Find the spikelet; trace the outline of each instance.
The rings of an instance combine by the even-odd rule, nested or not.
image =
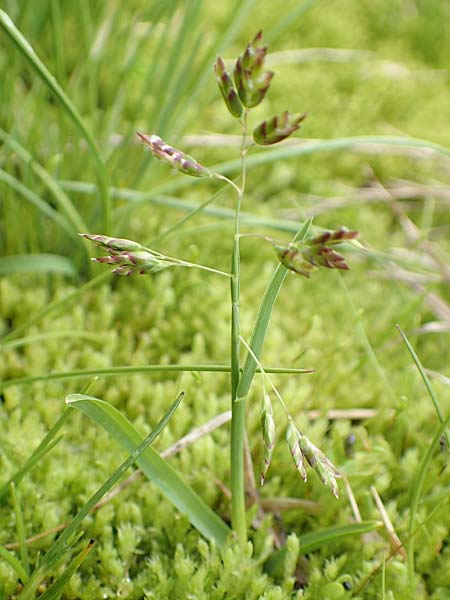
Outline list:
[[[131,240],[115,238],[99,234],[78,234],[93,242],[107,252],[108,256],[93,258],[92,261],[104,264],[114,265],[113,273],[119,275],[149,274],[158,272],[164,269],[180,264],[180,262],[150,250]]]
[[[144,248],[137,242],[131,240],[111,237],[109,236],[98,234],[91,234],[83,233],[79,235],[93,242],[98,246],[103,249],[111,255],[118,254],[130,251],[139,251]]]
[[[247,46],[246,50],[237,60],[234,71],[234,79],[239,97],[243,105],[248,108],[256,106],[264,99],[274,74],[273,72],[263,70],[268,47],[263,45],[262,40],[262,31],[259,31],[251,42]]]
[[[333,269],[348,270],[349,267],[344,258],[337,251],[330,247],[343,241],[355,239],[358,233],[343,227],[337,230],[325,232],[316,237],[297,244],[288,244],[286,245],[274,243],[274,247],[277,253],[279,259],[285,267],[294,272],[309,278],[311,273],[319,267],[323,267]]]
[[[159,159],[167,162],[176,169],[185,174],[196,177],[211,177],[212,173],[208,169],[197,162],[190,156],[176,149],[169,145],[156,135],[148,135],[138,132],[136,133],[139,138],[150,150],[155,157]]]
[[[290,451],[295,465],[305,483],[307,480],[307,475],[304,463],[303,455],[300,448],[300,434],[298,430],[291,419],[289,421],[286,433],[286,438],[288,445]]]
[[[216,79],[217,82],[225,103],[230,113],[235,117],[240,118],[243,112],[243,107],[229,73],[226,69],[225,65],[221,57],[218,56],[214,67]]]
[[[338,488],[336,479],[341,477],[340,473],[324,453],[318,448],[303,434],[299,431],[290,418],[286,434],[287,442],[296,467],[305,482],[307,481],[307,475],[305,467],[305,461],[315,470],[323,484],[330,489],[334,496],[338,499]]]
[[[264,485],[267,473],[270,465],[276,437],[276,431],[271,402],[269,394],[264,389],[261,411],[261,422],[264,446],[264,451],[262,465],[261,464],[260,483],[262,487]]]
[[[261,123],[254,129],[253,134],[254,141],[260,145],[271,145],[279,142],[285,139],[300,128],[300,124],[306,117],[308,113],[297,114],[293,114],[288,111],[284,111],[281,115],[277,115],[268,120],[266,120]]]

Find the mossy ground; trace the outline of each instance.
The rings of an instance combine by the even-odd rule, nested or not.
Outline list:
[[[361,232],[361,240],[375,250],[407,249],[420,271],[428,277],[422,293],[387,275],[387,264],[350,255],[351,271],[341,276],[320,270],[309,280],[289,275],[278,300],[263,353],[264,365],[310,367],[314,374],[272,377],[298,424],[347,476],[364,519],[379,519],[370,488],[375,486],[402,541],[407,541],[411,491],[421,459],[439,425],[434,408],[395,327],[396,322],[407,332],[426,368],[448,375],[448,333],[413,334],[425,323],[445,320],[426,301],[430,291],[449,303],[448,274],[431,264],[419,241],[407,238],[391,202],[352,203],[318,214],[314,223],[323,227],[345,225]],[[98,542],[64,592],[63,598],[232,599],[349,598],[390,552],[386,532],[328,544],[295,563],[303,533],[353,520],[344,485],[336,502],[313,474],[305,486],[294,468],[283,438],[286,424],[279,406],[274,406],[279,440],[261,498],[292,497],[316,501],[318,515],[295,509],[265,519],[244,556],[231,547],[223,555],[205,542],[149,482],[138,480],[85,522],[85,536]],[[309,139],[372,134],[405,134],[449,145],[450,104],[448,6],[440,1],[316,2],[272,40],[271,51],[318,47],[372,51],[342,62],[315,61],[278,65],[267,103],[255,110],[254,122],[287,108],[310,112],[300,133]],[[125,140],[113,147],[111,134],[125,135],[160,124],[173,144],[187,133],[239,133],[221,102],[211,73],[190,102],[189,95],[206,47],[215,40],[229,17],[233,3],[186,2],[163,17],[165,37],[140,46],[123,90],[120,81],[124,60],[112,35],[96,56],[89,53],[89,40],[114,11],[102,2],[90,14],[92,28],[84,24],[84,47],[64,45],[66,91],[88,120],[108,156],[112,185],[146,191],[183,176],[170,174],[165,165],[142,163],[142,149]],[[3,380],[60,371],[126,365],[217,362],[229,361],[229,292],[227,280],[192,270],[173,270],[149,277],[111,279],[26,329],[25,336],[70,332],[63,337],[1,349],[0,375]],[[250,170],[243,210],[272,217],[298,212],[299,219],[325,197],[340,197],[395,180],[448,185],[448,163],[429,155],[390,155],[373,148],[370,153],[323,153]],[[63,439],[17,487],[29,538],[66,522],[117,466],[122,455],[114,441],[75,411],[65,426]],[[161,451],[192,429],[230,407],[227,374],[143,374],[98,380],[89,392],[115,405],[145,434],[157,423],[181,388],[187,396],[154,447]],[[2,99],[4,124],[57,179],[95,181],[95,170],[68,121],[3,38],[0,64],[8,66],[9,88]],[[12,275],[0,281],[2,331],[19,326],[56,298],[64,298],[88,277],[81,249],[2,183],[2,253],[51,252],[72,256],[82,275],[75,283],[56,276]],[[415,579],[412,583],[403,558],[394,556],[353,598],[446,598],[450,595],[449,568],[448,454],[445,449],[433,457],[417,522],[424,522],[415,535]],[[0,408],[1,482],[17,471],[64,409],[65,395],[82,390],[83,381],[64,381],[7,387]],[[227,520],[231,508],[220,483],[229,486],[229,429],[226,425],[169,460],[210,506]],[[228,270],[232,231],[230,222],[198,215],[157,248],[166,254]],[[260,297],[275,265],[271,248],[259,239],[242,239],[242,331],[248,339]],[[128,207],[118,201],[113,233],[147,242],[180,219],[180,212],[144,203]],[[401,207],[422,233],[439,247],[444,267],[448,256],[448,204],[431,195],[412,194]],[[269,35],[298,2],[255,2],[223,55],[234,58],[260,26]],[[54,73],[58,70],[49,5],[33,15],[18,1],[16,22]],[[282,539],[287,535],[289,552],[278,579],[264,574],[262,564],[270,548],[269,528],[274,525]],[[261,390],[257,377],[249,398],[248,433],[256,469],[262,457],[259,420]],[[112,26],[131,54],[133,43],[124,35],[147,16],[140,2],[131,2],[118,11]],[[27,166],[5,148],[1,165],[49,201],[48,193]],[[203,45],[192,54],[192,74],[180,57],[170,71],[170,51],[179,41],[177,32],[185,19],[192,19],[184,47],[193,48],[199,35]],[[100,226],[98,201],[94,195],[73,194],[72,199],[93,231]],[[0,507],[0,545],[17,539],[10,499],[4,498]],[[187,148],[208,166],[236,156],[237,148]],[[371,408],[377,412],[369,421],[327,420],[328,409]],[[18,590],[15,572],[0,560],[0,598],[11,598]],[[62,1],[63,32],[74,41],[82,14]],[[183,189],[178,197],[202,202],[217,189],[202,183]],[[163,46],[145,97],[139,96],[149,68],[145,50]],[[29,546],[31,564],[51,545],[52,534]],[[445,413],[449,407],[448,383],[432,379]],[[220,205],[231,207],[234,199],[228,192],[219,199]],[[173,102],[175,115],[164,115],[161,108]],[[322,416],[312,421],[306,414],[318,408]],[[173,83],[160,93],[164,74]]]

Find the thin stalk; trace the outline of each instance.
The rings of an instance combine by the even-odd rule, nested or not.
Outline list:
[[[281,404],[285,412],[288,419],[292,420],[288,409],[281,395],[266,372],[261,363],[249,345],[244,338],[240,335],[240,340],[254,360],[262,375],[263,379],[271,388],[277,398]]]
[[[195,268],[206,271],[221,275],[230,278],[231,276],[229,273],[199,264],[195,263],[191,263],[184,261],[180,261],[181,266],[189,267],[191,268]]]
[[[245,111],[241,124],[242,128],[241,162],[242,166],[242,186],[237,188],[238,194],[235,216],[235,225],[231,265],[231,284],[230,288],[231,296],[231,408],[232,412],[231,429],[231,497],[232,526],[240,546],[244,546],[247,540],[246,516],[245,511],[244,469],[244,449],[246,404],[244,399],[238,398],[237,392],[239,384],[240,374],[239,352],[240,346],[239,302],[240,290],[240,263],[239,240],[240,211],[242,199],[245,190],[246,176],[246,159],[247,111]]]

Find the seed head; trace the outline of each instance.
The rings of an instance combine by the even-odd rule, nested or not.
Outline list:
[[[106,264],[116,265],[112,272],[118,275],[127,275],[155,273],[164,269],[179,264],[179,261],[164,256],[159,253],[146,248],[134,241],[125,239],[115,238],[99,234],[79,234],[83,237],[92,241],[108,253],[108,256],[105,256],[91,259],[95,262]]]
[[[175,265],[173,263],[163,260],[149,251],[140,251],[138,252],[124,252],[110,256],[107,256],[91,259],[95,262],[116,265],[116,267],[112,272],[118,275],[125,275],[130,276],[136,274],[146,274],[155,273]]]
[[[229,73],[226,69],[225,65],[221,57],[217,57],[214,69],[215,69],[216,80],[226,105],[229,111],[234,117],[238,118],[242,115],[243,107],[235,88]]]
[[[316,237],[297,244],[290,244],[286,245],[273,243],[279,259],[285,267],[294,272],[309,278],[311,273],[319,267],[324,267],[332,269],[348,270],[349,268],[344,258],[337,251],[330,247],[343,241],[355,239],[359,232],[349,230],[343,227],[338,230],[325,232]]]
[[[171,164],[176,169],[185,174],[197,177],[208,177],[213,176],[208,169],[197,162],[190,156],[176,149],[169,145],[156,135],[148,135],[138,132],[136,133],[139,138],[150,150],[155,157]]]
[[[255,37],[248,45],[243,55],[239,56],[236,63],[234,71],[234,79],[239,97],[243,105],[248,108],[254,107],[262,101],[266,94],[275,73],[263,70],[266,55],[268,47],[263,45],[262,40],[262,31],[259,31]]]
[[[318,448],[304,435],[300,434],[300,448],[303,455],[312,468],[316,471],[322,483],[326,486],[330,488],[334,496],[338,499],[338,488],[336,479],[341,477],[340,473],[322,451]]]
[[[300,123],[306,118],[307,113],[299,114],[293,114],[288,111],[284,111],[281,115],[276,115],[269,120],[265,120],[254,129],[253,134],[254,141],[260,145],[269,145],[277,143],[287,138],[294,132],[300,128]]]
[[[338,499],[338,488],[336,478],[342,477],[336,468],[321,450],[314,445],[307,437],[298,430],[292,420],[290,420],[288,426],[286,435],[288,444],[290,450],[295,464],[305,482],[307,481],[307,476],[304,464],[305,460],[317,473],[321,481],[325,486],[329,487],[334,496]]]
[[[263,487],[268,470],[270,465],[276,437],[276,431],[271,402],[269,394],[265,391],[264,392],[261,410],[261,422],[264,445],[264,451],[260,477],[260,483]]]

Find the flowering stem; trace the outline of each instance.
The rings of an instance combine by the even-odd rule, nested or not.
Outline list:
[[[209,267],[200,264],[187,262],[185,261],[179,261],[180,266],[195,268],[203,270],[221,275],[230,278],[231,274],[226,272]]]
[[[246,152],[245,148],[247,131],[247,109],[243,115],[241,123],[242,127],[242,143],[241,150],[242,172],[242,183],[241,188],[234,186],[238,193],[235,216],[235,225],[231,266],[231,303],[232,307],[231,314],[231,408],[232,412],[231,431],[231,461],[232,523],[239,545],[244,546],[247,540],[247,534],[245,508],[244,472],[244,450],[246,401],[237,397],[240,374],[239,354],[240,342],[239,306],[240,271],[239,232],[240,210],[242,198],[245,190],[246,174],[246,167],[245,160]]]

